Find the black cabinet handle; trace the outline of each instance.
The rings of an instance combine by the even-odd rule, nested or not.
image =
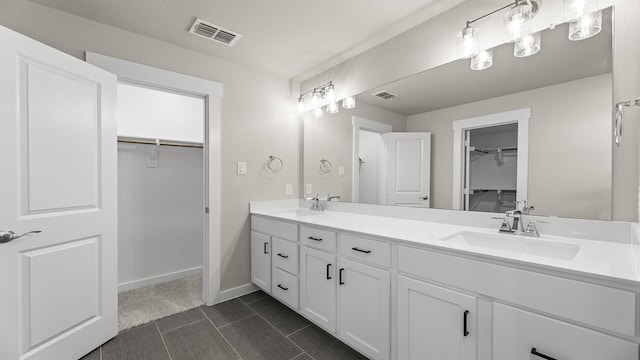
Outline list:
[[[536,348],[532,348],[530,353],[538,357],[548,360],[558,360],[554,358],[543,354],[538,352]]]
[[[264,254],[268,254],[269,253],[267,248],[268,244],[268,242],[265,242],[264,245],[264,249],[263,247],[264,253]]]
[[[343,285],[345,284],[343,280],[343,274],[344,268],[340,268],[339,271],[339,285]]]
[[[316,238],[311,236],[308,237],[309,240],[317,241],[321,241],[324,239],[320,238]]]
[[[285,259],[289,257],[290,256],[280,253],[276,254],[280,257],[285,258]]]
[[[368,254],[371,253],[371,250],[363,250],[356,247],[353,247],[352,250]]]
[[[468,318],[469,310],[465,310],[464,312],[463,319],[463,336],[465,336],[465,337],[469,335],[468,326]]]
[[[288,289],[288,287],[285,287],[280,284],[279,284],[276,286],[285,291],[289,290]]]
[[[330,262],[328,265],[327,263],[326,270],[326,279],[331,280],[329,279],[333,279],[332,278],[330,274],[330,268],[332,264]]]

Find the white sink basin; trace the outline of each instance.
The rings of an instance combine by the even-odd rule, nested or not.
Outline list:
[[[282,211],[282,214],[296,217],[313,216],[318,216],[324,213],[321,211],[316,211],[308,209],[300,208],[296,209],[289,209]]]
[[[441,239],[442,241],[480,248],[490,249],[505,253],[514,254],[523,254],[565,260],[569,260],[575,257],[580,249],[578,245],[559,242],[554,240],[547,240],[508,234],[491,234],[475,232],[463,231]]]

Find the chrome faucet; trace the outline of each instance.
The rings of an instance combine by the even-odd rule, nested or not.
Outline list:
[[[305,201],[311,201],[312,203],[310,209],[310,210],[315,211],[324,211],[322,204],[319,203],[319,198],[317,194],[316,197],[313,197],[305,198]]]
[[[505,218],[496,218],[503,220],[499,229],[499,232],[514,233],[519,232],[521,227],[522,221],[521,222],[522,215],[521,211],[517,210],[513,211],[505,211]],[[509,218],[514,218],[510,223]]]
[[[339,198],[341,197],[336,195],[332,196],[329,194],[327,194],[327,199],[325,200],[330,201],[331,201],[335,199],[341,199]]]

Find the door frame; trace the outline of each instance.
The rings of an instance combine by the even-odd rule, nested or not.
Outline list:
[[[220,135],[221,117],[221,99],[223,95],[223,85],[215,82],[107,56],[86,51],[86,61],[118,76],[118,80],[145,85],[168,90],[191,94],[204,97],[205,103],[204,160],[204,182],[205,206],[209,211],[203,215],[204,219],[203,264],[203,297],[206,305],[214,305],[220,297],[221,229],[221,202],[220,198],[221,190],[221,139]]]
[[[527,200],[528,182],[528,162],[529,122],[531,115],[531,107],[515,110],[454,121],[452,122],[453,134],[453,167],[452,210],[462,210],[464,197],[463,191],[462,187],[464,183],[464,135],[466,130],[469,130],[493,126],[516,123],[518,124],[518,148],[517,171],[516,201]]]
[[[359,136],[360,130],[364,130],[381,134],[387,133],[392,131],[392,126],[388,124],[359,117],[353,115],[352,120],[352,125],[353,129],[352,134],[353,141],[352,154],[352,202],[356,203],[359,202]]]

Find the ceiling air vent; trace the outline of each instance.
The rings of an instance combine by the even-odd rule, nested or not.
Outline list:
[[[389,92],[385,91],[381,91],[371,95],[381,98],[385,100],[391,100],[397,98],[398,96]]]
[[[228,46],[232,46],[243,36],[230,30],[229,30],[217,25],[207,22],[201,19],[197,18],[191,27],[189,31],[191,33]]]

